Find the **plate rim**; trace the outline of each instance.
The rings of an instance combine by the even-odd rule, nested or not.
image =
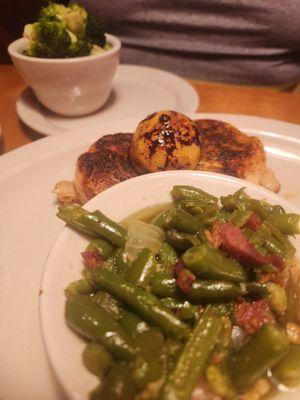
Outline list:
[[[185,113],[193,113],[197,111],[201,100],[195,88],[184,78],[169,71],[153,67],[134,64],[120,64],[118,68],[116,76],[121,76],[127,73],[143,73],[147,72],[152,75],[152,80],[154,81],[159,80],[157,79],[166,81],[171,80],[171,86],[169,85],[175,92],[180,92],[180,96],[179,96],[181,103],[185,103],[186,110],[182,111]],[[59,126],[48,124],[47,119],[44,115],[43,111],[44,107],[39,103],[29,86],[27,86],[20,94],[16,102],[16,112],[21,121],[29,127],[40,134],[46,136],[57,136],[65,133],[74,128],[64,129],[59,127]],[[35,107],[33,111],[29,107],[26,100],[26,96],[31,96],[35,105]],[[31,114],[31,112],[39,114],[39,119],[36,123]],[[69,117],[60,117],[66,120],[73,120]],[[92,125],[83,126],[82,129],[92,126]],[[40,124],[42,120],[44,125],[40,128]],[[114,119],[113,115],[111,115],[111,119]],[[172,85],[176,82],[176,86]],[[96,110],[95,115],[98,114]]]

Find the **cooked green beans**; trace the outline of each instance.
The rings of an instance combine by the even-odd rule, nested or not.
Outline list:
[[[133,262],[131,267],[127,269],[125,276],[126,280],[138,286],[146,288],[154,274],[156,270],[157,262],[154,254],[149,249],[145,248],[140,253],[134,262]]]
[[[300,384],[300,345],[291,345],[289,350],[285,356],[278,362],[272,370],[272,373],[276,380],[288,387],[294,387]]]
[[[286,336],[276,325],[270,324],[264,324],[255,335],[230,358],[228,366],[234,385],[239,389],[244,388],[248,388],[261,376],[270,368],[272,368],[287,352],[289,348],[288,340]]]
[[[94,374],[100,377],[104,375],[113,364],[114,360],[110,353],[106,349],[103,345],[95,342],[89,342],[86,346],[83,352],[82,356],[83,362],[87,369]]]
[[[83,296],[75,296],[66,300],[65,314],[68,325],[78,332],[86,337],[102,344],[116,357],[120,359],[131,359],[135,354],[136,350],[131,339],[123,329],[110,315],[107,311],[92,301],[89,297]]]
[[[175,185],[172,190],[171,193],[173,198],[177,201],[187,199],[193,199],[208,204],[214,204],[218,202],[218,198],[209,194],[202,190],[201,189],[190,186],[180,185]]]
[[[217,280],[221,280],[233,282],[241,282],[246,281],[247,277],[245,268],[236,261],[228,257],[219,250],[205,244],[201,244],[190,248],[184,253],[183,258],[185,266],[197,275],[197,276],[209,279]]]
[[[174,265],[175,265],[178,260],[178,256],[175,249],[169,244],[164,242],[160,249],[158,256],[159,263],[162,268],[166,269]]]
[[[208,396],[215,395],[221,400],[254,397],[258,400],[267,393],[272,395],[275,382],[292,387],[300,384],[300,316],[298,311],[300,274],[296,269],[294,256],[295,250],[287,235],[299,233],[300,216],[286,213],[283,208],[250,198],[243,189],[219,199],[199,189],[179,184],[172,189],[173,202],[166,206],[130,216],[127,230],[98,211],[90,212],[78,206],[70,205],[60,207],[58,215],[76,229],[92,236],[92,240],[82,255],[84,267],[82,278],[65,288],[66,300],[65,316],[69,326],[90,341],[83,352],[83,361],[89,371],[101,378],[102,382],[90,395],[90,400],[139,400],[143,399],[170,400],[189,400],[195,396],[194,389],[203,381]],[[148,223],[141,222],[139,218],[147,218]],[[151,235],[157,231],[157,238]]]
[[[190,291],[185,294],[187,298],[193,303],[226,302],[237,298],[242,295],[246,293],[246,292],[243,288],[236,284],[231,282],[216,281],[210,280],[200,280],[192,283]]]
[[[195,386],[206,366],[210,354],[222,329],[222,322],[219,318],[205,313],[201,318],[192,332],[182,351],[173,371],[171,373],[167,378],[161,394],[158,400],[189,400]]]
[[[165,239],[168,244],[173,246],[175,248],[181,250],[185,250],[200,243],[200,239],[195,236],[189,233],[181,232],[175,231],[177,230],[171,229],[173,230],[167,230],[165,233]]]
[[[90,400],[134,400],[137,389],[130,370],[129,371],[128,365],[122,362],[118,362],[112,367],[106,376],[102,385],[98,388],[91,394]]]
[[[272,220],[275,224],[280,230],[283,234],[292,235],[299,234],[300,232],[300,216],[296,214],[290,213],[291,214],[285,213],[273,213],[269,214]]]
[[[166,334],[180,339],[186,337],[189,332],[189,328],[184,324],[173,314],[166,308],[161,303],[157,297],[141,288],[138,287],[126,281],[116,274],[110,271],[106,271],[99,269],[95,269],[91,274],[91,279],[93,284],[115,296],[126,303],[131,307],[146,320],[160,327],[163,331]]]
[[[81,207],[76,205],[71,204],[67,204],[59,207],[59,211],[57,214],[58,217],[62,219],[66,222],[71,226],[78,230],[91,235],[100,237],[106,239],[116,246],[120,246],[124,245],[126,238],[126,230],[120,225],[111,220],[99,211],[89,212]]]
[[[103,239],[97,238],[98,239],[93,239],[89,244],[86,249],[86,251],[91,251],[95,250],[99,251],[99,252],[103,258],[104,259],[106,259],[112,255],[114,251],[114,246],[112,246],[112,244],[107,241]]]

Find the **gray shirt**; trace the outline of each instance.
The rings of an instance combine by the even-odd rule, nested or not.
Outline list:
[[[165,69],[186,77],[204,80],[257,85],[278,85],[300,80],[300,0],[81,0],[80,2],[92,12],[96,13],[104,19],[107,31],[120,37],[123,44],[121,61],[128,63],[141,64]]]

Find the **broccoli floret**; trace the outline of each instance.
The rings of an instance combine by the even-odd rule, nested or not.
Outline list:
[[[75,34],[84,35],[85,33],[87,18],[88,15],[85,9],[81,6],[75,3],[71,3],[68,8],[68,12],[64,15],[64,20],[66,24],[68,30],[69,30]]]
[[[24,54],[35,57],[48,58],[63,58],[84,56],[95,53],[94,48],[98,46],[104,47],[106,43],[106,39],[102,20],[96,17],[90,16],[83,7],[73,2],[67,7],[61,4],[51,3],[46,7],[41,9],[37,23],[26,25],[24,31],[24,37],[27,37],[30,41],[29,45]]]
[[[39,14],[38,21],[40,22],[43,20],[55,21],[59,20],[63,20],[64,15],[68,12],[68,8],[61,4],[51,3],[47,6],[42,8]]]
[[[27,55],[36,57],[47,58],[63,58],[83,56],[90,54],[91,46],[88,42],[79,39],[73,34],[66,30],[63,21],[54,21],[42,20],[44,21],[33,24],[32,36],[35,38],[29,46],[26,52]]]
[[[95,44],[99,46],[104,47],[106,43],[106,38],[104,32],[104,25],[102,20],[101,19],[91,15],[88,15],[87,19],[86,28],[86,34],[87,36],[90,40],[92,44]]]

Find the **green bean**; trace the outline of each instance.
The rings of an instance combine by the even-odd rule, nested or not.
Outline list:
[[[200,243],[200,239],[195,236],[189,233],[181,232],[175,231],[177,230],[171,229],[173,230],[169,230],[165,231],[165,239],[168,244],[180,250],[186,250],[193,246],[194,246]]]
[[[199,219],[193,216],[185,211],[180,209],[181,208],[176,208],[172,210],[171,211],[171,217],[170,221],[168,225],[168,228],[172,228],[186,233],[194,234],[201,230],[203,227],[203,225]]]
[[[201,216],[199,215],[198,217],[204,225],[208,225],[212,223],[215,219],[216,220],[219,210],[219,206],[216,204],[208,207],[207,208]]]
[[[88,282],[85,278],[78,280],[73,282],[69,284],[65,290],[65,294],[67,298],[77,295],[87,295],[92,294],[95,290]]]
[[[257,282],[251,281],[253,282],[246,282],[245,284],[247,293],[250,297],[259,298],[264,297],[262,298],[268,297],[269,293],[268,289],[266,284],[261,284]]]
[[[123,329],[106,310],[95,303],[88,296],[76,296],[67,299],[65,309],[66,320],[69,326],[79,333],[86,337],[102,344],[116,357],[120,359],[131,359],[135,354],[136,350],[131,339]]]
[[[263,246],[267,239],[269,239],[271,236],[271,231],[269,227],[267,226],[266,222],[263,222],[261,226],[255,232],[251,231],[252,233],[250,240],[253,245],[256,246]]]
[[[275,214],[273,213],[269,214],[269,215],[274,223],[280,230],[283,234],[289,235],[293,235],[298,234],[300,233],[300,215],[299,215],[292,213],[287,213],[281,214],[277,213]]]
[[[138,354],[135,360],[133,367],[133,378],[137,387],[140,389],[146,388],[149,383],[156,381],[160,379],[163,373],[163,366],[161,360],[157,356],[147,353],[141,353],[143,354]]]
[[[68,204],[59,207],[59,211],[57,214],[58,217],[62,219],[68,224],[73,227],[85,233],[98,237],[106,239],[116,246],[121,246],[125,244],[126,236],[126,230],[120,225],[111,220],[99,211],[90,212],[86,210],[79,206],[72,204]]]
[[[162,299],[161,300],[162,304],[166,307],[171,310],[182,320],[187,320],[192,319],[194,318],[198,311],[198,307],[195,306],[190,303],[186,300],[182,300],[182,301],[174,299],[174,298],[167,297]]]
[[[171,194],[173,198],[176,202],[178,201],[188,199],[186,200],[191,200],[191,199],[206,203],[207,204],[214,204],[218,202],[218,198],[214,196],[209,194],[202,190],[191,186],[181,185],[174,185]]]
[[[136,339],[135,338],[139,332],[142,332],[148,329],[149,329],[147,323],[138,316],[132,312],[124,308],[123,308],[121,309],[120,310],[119,317],[118,321],[120,324],[132,338]]]
[[[243,266],[233,259],[226,256],[219,250],[205,244],[201,244],[188,249],[183,256],[183,261],[187,268],[193,272],[198,276],[209,279],[222,280],[232,282],[244,282],[247,278],[247,273]]]
[[[290,345],[290,348],[286,355],[273,367],[272,372],[274,378],[278,381],[286,386],[290,387],[294,387],[300,384],[300,345]]]
[[[294,255],[295,251],[294,247],[293,247],[289,241],[276,225],[274,223],[272,219],[269,214],[265,211],[263,207],[259,201],[255,199],[251,199],[249,203],[249,209],[250,209],[256,213],[259,217],[265,221],[266,226],[270,229],[271,233],[284,247],[285,251],[285,255],[290,256]]]
[[[209,280],[196,280],[191,286],[191,288],[189,292],[185,294],[186,298],[193,302],[197,303],[216,302],[229,301],[238,297],[245,294],[244,289],[234,283],[230,282],[226,282]]]
[[[163,270],[164,269],[165,269],[174,265],[175,265],[178,260],[178,256],[174,248],[169,244],[165,242],[164,242],[161,247],[158,256],[159,263]]]
[[[130,370],[127,364],[120,362],[118,362],[111,368],[105,378],[104,382],[97,389],[93,391],[90,397],[90,400],[134,400],[135,396],[137,392],[137,389]]]
[[[272,214],[283,214],[285,213],[285,209],[280,205],[272,205],[266,201],[262,200],[260,202],[265,211]]]
[[[124,250],[124,248],[117,248],[114,253],[115,263],[116,266],[119,273],[125,273],[131,266],[131,264]]]
[[[169,208],[171,209],[164,211],[160,213],[150,220],[150,223],[164,229],[168,228],[169,225],[172,217],[173,208]]]
[[[205,210],[208,206],[209,205],[205,202],[193,199],[184,199],[177,202],[177,206],[185,211],[186,211],[195,216],[201,216],[204,212]]]
[[[100,377],[104,375],[107,371],[113,364],[114,360],[110,353],[106,349],[103,345],[95,342],[89,342],[86,346],[82,354],[82,359],[85,366],[90,372]]]
[[[288,340],[285,334],[274,324],[266,324],[261,327],[259,331],[252,336],[249,341],[245,344],[235,353],[228,359],[228,370],[235,386],[239,389],[247,389],[259,378],[266,373],[268,369],[273,367],[287,352],[289,348]]]
[[[85,212],[78,220],[83,224],[89,229],[95,232],[95,233],[108,240],[113,244],[117,246],[124,246],[126,239],[126,230],[122,226],[111,220],[98,210],[93,212]]]
[[[112,272],[99,269],[94,269],[91,273],[91,279],[94,284],[118,298],[122,300],[138,313],[141,317],[150,323],[159,326],[165,334],[180,339],[187,336],[189,328],[176,317],[168,309],[163,306],[157,297],[141,288],[134,285],[124,280],[123,278]]]
[[[251,211],[247,210],[235,210],[232,214],[231,221],[233,224],[240,228],[244,226],[247,222],[253,213]]]
[[[272,309],[276,311],[278,313],[282,315],[284,314],[287,308],[287,297],[285,289],[279,285],[271,282],[269,282],[266,284],[268,291],[268,297],[269,303]]]
[[[122,308],[121,307],[121,303],[109,294],[103,291],[99,290],[91,297],[92,301],[97,304],[103,308],[116,320],[120,318]]]
[[[164,337],[160,329],[156,327],[151,326],[144,330],[138,332],[135,337],[135,343],[137,347],[140,351],[158,356],[161,354],[162,348],[164,344]]]
[[[164,337],[161,331],[156,327],[149,326],[148,324],[135,314],[123,308],[120,313],[120,317],[118,321],[120,324],[133,339],[136,347],[141,351],[146,352],[153,354],[159,355],[161,351],[164,341]]]
[[[151,292],[157,296],[160,297],[171,297],[173,298],[177,296],[180,292],[176,285],[176,281],[174,275],[171,271],[165,270],[167,271],[161,271],[156,273],[153,278],[151,282]]]
[[[168,376],[158,400],[189,400],[193,390],[197,383],[205,368],[212,350],[222,329],[222,322],[220,318],[205,313],[200,319],[196,326],[193,330],[181,353],[173,371]]]
[[[178,202],[178,207],[191,214],[207,224],[207,223],[211,223],[216,217],[219,211],[219,207],[217,203],[212,204],[208,204],[200,201],[198,200],[190,199],[186,199]]]
[[[236,394],[231,381],[225,368],[218,365],[211,365],[207,367],[205,372],[205,376],[208,386],[213,392],[213,393],[222,398],[227,399],[231,399],[235,398]]]
[[[234,310],[234,303],[230,302],[225,302],[223,303],[219,303],[209,304],[206,308],[209,312],[216,316],[229,318],[231,321]]]
[[[244,210],[248,208],[248,203],[250,199],[250,198],[245,192],[245,188],[241,188],[233,194],[226,196],[222,196],[220,197],[220,201],[222,205],[224,210],[229,211],[240,210]]]
[[[192,283],[188,292],[181,295],[182,296],[194,303],[219,302],[234,299],[242,295],[246,294],[246,290],[234,283],[230,282],[211,280],[197,280]],[[159,297],[169,297],[176,298],[180,295],[180,291],[176,284],[176,279],[172,273],[163,271],[164,272],[157,273],[151,283],[151,292]]]
[[[267,239],[264,244],[264,247],[269,253],[274,254],[281,256],[284,256],[285,254],[285,250],[284,246],[275,238],[271,237]]]
[[[157,264],[156,258],[154,253],[147,248],[144,249],[143,248],[134,262],[133,262],[131,267],[126,270],[125,279],[129,282],[141,287],[146,288],[150,282],[156,270]]]
[[[114,246],[113,246],[107,241],[103,239],[97,238],[98,239],[93,239],[89,244],[86,249],[86,251],[98,250],[101,255],[104,258],[102,259],[106,259],[112,255],[114,251]]]
[[[95,232],[80,221],[80,219],[86,212],[83,208],[77,205],[73,204],[65,204],[60,206],[59,205],[58,210],[57,217],[65,221],[67,224],[80,232],[87,234],[91,236],[98,236]]]

